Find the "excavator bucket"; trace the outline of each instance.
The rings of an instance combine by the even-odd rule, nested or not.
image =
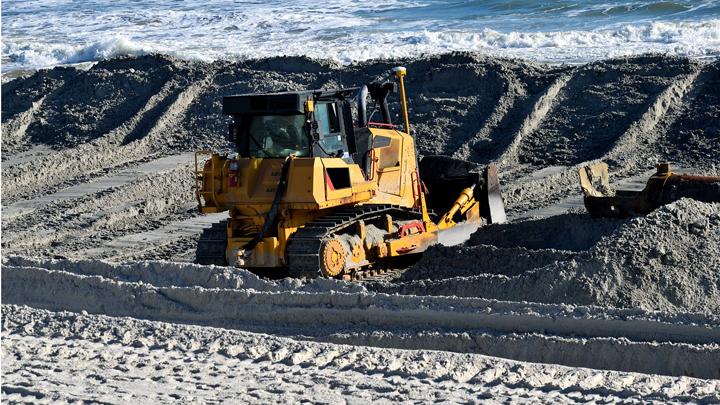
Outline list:
[[[657,172],[650,177],[644,189],[640,191],[622,190],[615,190],[610,186],[608,167],[606,163],[596,163],[580,167],[579,172],[580,183],[584,196],[584,204],[589,214],[594,217],[613,217],[620,218],[647,214],[659,207],[673,202],[683,198],[691,198],[704,202],[720,202],[720,177],[702,176],[672,173],[668,163],[661,163],[657,165]]]
[[[587,196],[600,197],[606,196],[606,194],[612,194],[610,191],[608,164],[601,162],[584,166],[579,171],[580,182],[583,193]]]

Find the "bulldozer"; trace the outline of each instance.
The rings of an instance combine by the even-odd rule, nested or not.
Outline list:
[[[405,84],[406,68],[397,66],[386,79],[353,88],[311,90],[291,92],[223,96],[222,113],[232,117],[227,139],[234,145],[235,152],[224,156],[204,149],[195,153],[196,194],[199,210],[203,213],[228,212],[228,218],[203,231],[197,244],[196,263],[226,265],[297,277],[324,277],[351,280],[397,259],[419,254],[443,239],[443,235],[459,227],[473,231],[485,224],[505,222],[506,218],[495,164],[480,165],[443,156],[428,156],[418,159],[415,139],[410,130]],[[402,124],[394,124],[388,101],[389,95],[398,95]],[[373,111],[368,111],[368,98],[372,101]],[[377,114],[379,121],[371,121]]]
[[[578,173],[585,206],[589,214],[593,217],[627,218],[633,216],[646,215],[661,206],[674,202],[683,198],[690,198],[706,203],[720,202],[720,177],[685,174],[674,173],[668,161],[656,164],[656,171],[648,180],[644,188],[640,191],[617,189],[612,188],[609,181],[609,171],[607,163],[597,162],[579,167]]]

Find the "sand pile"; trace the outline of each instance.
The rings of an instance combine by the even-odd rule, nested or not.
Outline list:
[[[477,232],[466,246],[450,248],[438,247],[433,249],[406,275],[403,283],[382,290],[421,295],[426,294],[476,296],[506,300],[630,307],[663,310],[685,310],[711,312],[720,310],[720,206],[685,199],[658,209],[646,217],[635,218],[624,222],[618,220],[592,219],[583,213],[488,227]]]
[[[630,221],[615,233],[601,240],[586,259],[568,263],[570,269],[577,269],[578,274],[594,272],[593,280],[599,281],[598,285],[605,287],[595,294],[618,305],[658,309],[682,308],[699,311],[717,312],[720,308],[720,204],[708,204],[686,199],[659,209],[648,216]]]
[[[658,159],[667,158],[697,173],[717,173],[720,151],[717,144],[720,121],[720,100],[713,90],[720,79],[720,61],[706,64],[684,58],[653,55],[594,62],[583,66],[553,66],[460,53],[405,60],[372,61],[346,66],[300,57],[282,57],[240,62],[192,62],[156,55],[102,61],[88,70],[57,68],[9,81],[2,86],[3,214],[3,253],[46,257],[127,260],[190,260],[200,228],[210,225],[194,211],[192,151],[201,148],[228,150],[224,135],[228,119],[220,114],[222,96],[239,93],[357,86],[382,77],[397,64],[406,65],[410,112],[420,154],[445,154],[482,163],[499,161],[503,196],[510,216],[555,205],[579,194],[575,165],[595,158],[609,161],[615,181],[650,169]],[[665,286],[648,289],[646,283],[666,283],[655,266],[680,270],[688,243],[671,230],[666,240],[679,243],[651,254],[649,245],[636,247],[643,257],[619,262],[621,239],[630,225],[618,221],[592,220],[583,214],[568,213],[482,229],[465,247],[433,249],[395,291],[600,304],[703,308]],[[635,291],[666,297],[659,301],[621,290],[625,284]],[[699,285],[714,285],[696,274]],[[468,261],[486,264],[480,271]],[[661,223],[645,227],[662,231]],[[472,278],[470,285],[460,278]]]
[[[2,86],[3,199],[8,202],[31,198],[154,158],[202,148],[228,150],[224,135],[228,118],[221,115],[221,97],[228,94],[358,86],[385,76],[398,63],[408,67],[409,108],[420,154],[445,154],[482,163],[498,160],[507,192],[505,198],[510,212],[521,212],[551,204],[577,191],[572,165],[594,159],[609,159],[613,170],[637,171],[649,169],[660,156],[658,144],[667,145],[665,156],[703,172],[717,165],[717,113],[720,101],[713,95],[720,63],[704,64],[684,58],[652,55],[601,61],[581,66],[553,66],[481,56],[473,53],[455,53],[404,60],[374,61],[345,66],[299,57],[282,57],[240,62],[192,62],[156,55],[101,61],[88,70],[58,68],[11,80]],[[552,175],[528,178],[529,174],[550,168]],[[681,145],[691,143],[693,152]]]

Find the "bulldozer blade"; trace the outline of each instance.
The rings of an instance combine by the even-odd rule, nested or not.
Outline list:
[[[503,202],[500,190],[497,167],[495,164],[491,163],[485,169],[483,174],[484,180],[484,184],[481,205],[481,215],[487,219],[490,224],[499,223],[504,223],[507,219]]]
[[[506,221],[506,216],[499,185],[497,165],[491,163],[484,168],[476,163],[444,156],[429,155],[424,157],[420,162],[419,168],[421,181],[425,184],[429,191],[427,202],[429,208],[439,212],[445,212],[450,208],[457,197],[462,190],[472,185],[476,185],[474,197],[480,204],[480,215],[489,223],[502,223]]]
[[[461,244],[470,239],[471,235],[477,231],[480,227],[480,221],[473,222],[462,222],[450,228],[438,230],[437,241],[438,243],[444,246],[453,246]]]
[[[609,180],[608,166],[603,162],[585,166],[579,169],[580,184],[584,195],[584,204],[589,214],[594,217],[613,217],[620,218],[638,215],[645,215],[659,207],[673,202],[683,198],[691,198],[704,202],[720,202],[720,177],[700,176],[671,173],[669,163],[661,163],[657,165],[657,172],[650,177],[643,191],[615,190],[610,187]]]

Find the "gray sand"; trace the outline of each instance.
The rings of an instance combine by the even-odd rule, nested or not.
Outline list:
[[[482,353],[524,361],[657,374],[719,378],[712,365],[720,346],[715,315],[720,309],[720,205],[683,200],[638,219],[593,220],[583,211],[576,171],[583,162],[608,161],[614,183],[642,184],[659,160],[667,160],[684,171],[720,176],[720,62],[703,63],[683,58],[652,55],[601,61],[579,66],[551,66],[461,53],[396,61],[373,61],[344,66],[294,56],[239,62],[189,62],[158,55],[103,61],[86,70],[63,67],[23,75],[2,84],[2,302],[35,308],[3,305],[3,355],[23,356],[66,344],[59,336],[78,340],[71,350],[94,352],[107,344],[132,356],[191,356],[198,339],[175,323],[190,323],[204,334],[216,327],[286,336],[270,354],[300,352],[306,340],[413,350],[419,356],[438,356],[433,350]],[[406,65],[412,129],[421,155],[444,154],[480,163],[497,162],[510,223],[482,228],[460,247],[434,247],[396,282],[352,284],[331,280],[263,280],[243,270],[190,266],[199,232],[224,215],[200,216],[194,208],[192,152],[200,148],[231,150],[223,137],[228,119],[220,115],[221,96],[231,94],[359,85],[383,76],[392,66]],[[595,390],[613,384],[606,373],[587,376],[601,382],[581,392],[585,401],[604,394],[612,403],[646,396],[659,402],[717,400],[717,385],[706,379],[698,388],[653,376],[640,383],[629,377],[610,391]],[[150,345],[146,354],[138,338],[123,340],[77,336],[60,321],[70,316],[59,311],[139,318],[127,321],[131,334],[148,327],[172,331],[188,350]],[[530,374],[499,384],[534,388],[530,394],[504,390],[495,395],[553,401],[565,386],[539,382],[546,369],[531,369]],[[123,387],[115,373],[89,360],[68,366],[78,375],[86,364]],[[403,350],[383,352],[382,356],[398,359],[377,367],[411,367]],[[473,359],[468,380],[499,371],[475,366],[492,358]],[[5,375],[19,376],[30,364],[20,360],[2,366]],[[113,318],[79,318],[72,325],[98,321],[113,329]],[[294,379],[278,379],[278,393],[291,393]],[[31,398],[15,378],[13,389],[2,394]],[[234,346],[251,351],[259,337],[250,336]],[[168,399],[158,393],[142,393],[128,398]],[[436,395],[443,385],[432,381],[427,395]],[[57,385],[74,381],[71,373],[60,376]],[[404,393],[393,393],[396,400],[419,398]],[[174,384],[167,389],[176,393],[189,387]],[[376,370],[343,369],[346,374]],[[378,380],[373,389],[386,389]],[[24,322],[28,316],[42,323]],[[96,392],[88,398],[106,398]]]
[[[404,275],[404,281],[389,286],[382,284],[375,287],[381,291],[420,295],[450,295],[477,296],[505,300],[644,308],[658,310],[686,310],[715,313],[720,309],[720,204],[710,204],[684,199],[653,212],[648,216],[624,221],[607,219],[593,220],[582,214],[573,214],[492,226],[475,234],[464,247],[436,247]]]

